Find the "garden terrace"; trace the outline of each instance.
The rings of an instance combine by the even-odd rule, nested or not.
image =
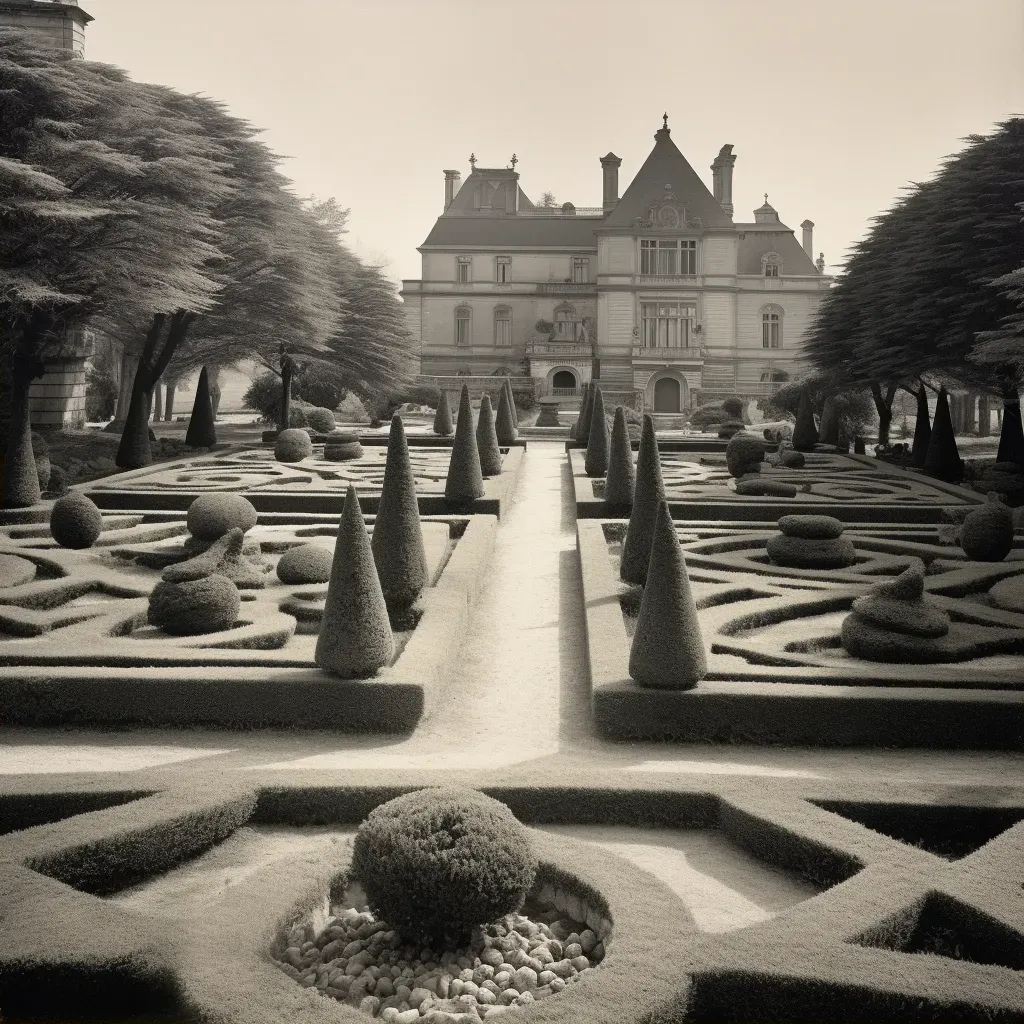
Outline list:
[[[1024,920],[1018,908],[1024,858],[1024,794],[1018,786],[975,792],[968,803],[945,804],[928,785],[903,787],[900,805],[861,785],[805,779],[778,780],[770,787],[721,778],[696,786],[641,773],[625,782],[600,771],[565,769],[554,789],[534,770],[519,768],[497,780],[480,773],[434,773],[429,785],[457,781],[504,801],[531,832],[541,867],[532,897],[597,930],[607,945],[604,962],[589,978],[527,1008],[525,1020],[576,1022],[820,1019],[856,1021],[1018,1019],[1024,1014]],[[190,783],[96,795],[60,779],[47,793],[47,820],[0,838],[0,876],[6,897],[5,932],[0,952],[0,994],[6,1013],[149,1014],[171,1021],[366,1021],[360,1010],[298,985],[274,964],[287,932],[300,929],[314,941],[345,892],[353,829],[374,806],[425,783],[397,776],[385,786],[360,778],[234,779],[199,772]],[[775,878],[773,908],[734,917],[712,906],[757,890],[756,873]],[[936,853],[931,848],[971,819],[985,823],[977,842]],[[696,891],[688,857],[724,881]],[[897,839],[878,827],[895,816],[913,824]],[[0,796],[0,806],[26,806],[11,792]]]
[[[948,509],[968,509],[984,503],[984,497],[976,492],[917,475],[868,457],[821,453],[807,453],[805,469],[785,469],[762,463],[759,475],[764,481],[795,485],[797,492],[792,498],[736,494],[735,481],[726,468],[725,455],[659,451],[666,498],[674,520],[705,519],[723,521],[769,520],[788,514],[826,514],[850,523],[869,522],[939,523]],[[604,479],[586,476],[583,450],[569,452],[576,497],[576,515],[582,519],[607,517],[608,511],[603,498]]]
[[[343,462],[325,461],[322,446],[315,446],[312,456],[299,462],[278,462],[269,449],[256,448],[150,466],[96,481],[86,487],[87,494],[105,511],[186,509],[198,495],[212,493],[240,493],[260,512],[305,512],[339,515],[348,486],[354,484],[364,513],[377,512],[386,459],[385,447],[370,447],[361,458]],[[409,449],[421,516],[467,512],[498,516],[506,509],[522,467],[524,448],[503,448],[501,475],[484,480],[484,494],[467,509],[464,503],[449,502],[444,493],[451,452],[446,448],[419,448],[413,442]]]
[[[235,728],[278,726],[399,733],[412,729],[441,691],[467,625],[494,543],[496,520],[490,516],[438,519],[421,523],[431,582],[413,609],[412,621],[395,623],[397,658],[370,679],[342,681],[319,669],[312,661],[327,584],[284,584],[270,571],[281,554],[302,544],[320,545],[330,554],[339,525],[333,517],[276,517],[294,521],[257,524],[246,537],[260,543],[267,569],[261,586],[242,590],[238,620],[229,628],[196,636],[172,636],[147,624],[148,601],[163,568],[184,559],[185,519],[166,512],[158,516],[107,515],[96,546],[79,551],[59,547],[45,525],[0,528],[0,553],[7,585],[0,589],[0,691],[6,724],[213,726]]]
[[[857,561],[846,569],[798,569],[772,565],[765,549],[778,527],[758,523],[745,530],[726,523],[676,523],[708,656],[707,677],[693,690],[648,690],[631,681],[628,668],[631,637],[642,590],[619,581],[619,555],[626,524],[621,521],[579,521],[578,528],[593,706],[597,729],[607,737],[739,742],[1024,749],[1024,620],[1019,601],[1003,597],[1002,581],[1024,578],[1024,549],[1019,545],[1003,562],[971,562],[959,548],[944,543],[940,527],[850,526],[842,534],[853,543]],[[947,664],[895,664],[857,659],[842,650],[839,628],[854,602],[881,579],[902,573],[917,558],[926,562],[925,591],[931,603],[951,617]]]

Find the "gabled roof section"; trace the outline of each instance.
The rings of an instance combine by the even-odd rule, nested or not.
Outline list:
[[[609,228],[631,228],[638,217],[646,221],[651,217],[652,207],[658,207],[671,195],[670,201],[685,209],[689,220],[699,218],[705,228],[732,228],[733,224],[707,187],[670,138],[670,130],[666,127],[656,131],[654,148],[602,226]]]
[[[777,230],[772,231],[760,230],[747,230],[744,237],[740,240],[737,258],[737,274],[742,275],[760,275],[762,271],[762,257],[771,252],[777,253],[781,258],[783,275],[818,276],[817,268],[797,241],[793,232],[780,223]],[[736,225],[741,232],[754,225]]]

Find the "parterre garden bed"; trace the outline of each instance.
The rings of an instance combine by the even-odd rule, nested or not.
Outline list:
[[[663,690],[640,687],[629,676],[630,641],[642,590],[620,582],[618,568],[625,521],[582,521],[578,527],[593,705],[598,730],[607,737],[711,741],[835,745],[1024,748],[1024,604],[1012,595],[1024,592],[1024,547],[1020,540],[1004,562],[971,562],[959,547],[944,543],[942,527],[886,525],[846,526],[843,536],[853,541],[857,562],[845,569],[795,569],[771,564],[765,546],[779,531],[772,523],[752,523],[748,529],[728,523],[676,523],[708,656],[708,673],[695,689]],[[839,640],[841,625],[856,600],[885,578],[895,578],[919,558],[926,566],[924,589],[930,603],[951,617],[947,663],[867,661],[847,654]]]
[[[407,622],[395,623],[395,660],[369,679],[342,680],[316,667],[313,655],[327,584],[282,583],[272,570],[283,552],[307,543],[333,550],[338,518],[312,515],[267,516],[248,533],[247,541],[260,543],[264,573],[259,586],[241,590],[239,618],[228,628],[195,636],[173,636],[146,623],[149,597],[166,566],[181,561],[188,528],[180,512],[104,516],[104,529],[94,547],[74,551],[56,545],[46,524],[0,527],[0,553],[6,586],[0,586],[0,694],[5,724],[37,725],[294,726],[373,732],[405,732],[413,728],[437,694],[456,655],[493,547],[496,522],[493,516],[448,517],[422,523],[431,582]]]
[[[670,1022],[720,1020],[1023,1020],[1024,1016],[1024,911],[1019,900],[1024,871],[1024,794],[1019,787],[973,793],[970,806],[935,807],[935,787],[902,785],[899,797],[840,782],[789,780],[757,784],[724,781],[698,788],[641,775],[623,787],[621,780],[567,771],[559,788],[544,787],[526,770],[502,778],[459,777],[503,802],[527,825],[540,865],[531,903],[599,932],[605,948],[601,963],[562,991],[521,1007],[481,1014],[549,1022]],[[148,1019],[244,1022],[369,1020],[353,1002],[323,994],[327,974],[306,988],[274,962],[294,940],[325,946],[332,905],[343,906],[351,852],[346,835],[378,804],[424,784],[400,777],[388,788],[363,780],[326,784],[310,774],[287,786],[198,777],[188,786],[143,793],[78,794],[57,781],[40,812],[21,810],[21,823],[48,822],[0,837],[0,874],[5,926],[0,936],[0,1002],[6,1019]],[[682,895],[666,881],[571,831],[571,825],[714,832],[775,870],[810,881],[807,897],[753,925],[726,931],[700,930]],[[860,823],[883,824],[891,803],[898,819],[927,815],[929,839],[947,832],[959,837],[945,858]],[[224,854],[268,834],[306,837],[307,853],[231,862]],[[964,838],[964,814],[974,816],[973,842]]]
[[[185,510],[202,493],[240,493],[260,512],[288,512],[339,513],[349,484],[356,487],[364,513],[372,514],[377,511],[387,454],[384,446],[369,446],[361,458],[338,463],[324,459],[322,445],[314,446],[313,455],[298,462],[277,462],[271,447],[234,450],[222,454],[188,459],[127,472],[94,483],[85,489],[100,508],[109,511],[167,509]],[[484,480],[484,495],[469,504],[450,502],[444,495],[451,452],[448,447],[417,446],[415,434],[410,439],[409,452],[421,515],[467,514],[500,515],[510,499],[522,467],[524,448],[514,447],[504,449],[501,474]]]

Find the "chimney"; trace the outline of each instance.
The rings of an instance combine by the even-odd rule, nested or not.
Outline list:
[[[809,258],[813,260],[813,232],[814,224],[810,220],[806,220],[801,224],[802,232],[802,247]]]
[[[723,146],[715,161],[711,166],[713,173],[713,189],[714,197],[726,214],[731,218],[733,214],[732,187],[733,168],[737,157],[732,152],[733,147],[730,143]]]
[[[461,181],[461,173],[456,170],[444,170],[445,180],[445,195],[444,210],[447,211],[459,189]]]
[[[619,198],[618,191],[618,169],[621,164],[621,158],[610,152],[600,159],[603,175],[603,208],[606,212],[612,210],[617,204]]]

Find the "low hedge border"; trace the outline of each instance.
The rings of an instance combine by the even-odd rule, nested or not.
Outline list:
[[[694,690],[674,691],[645,689],[632,682],[628,669],[630,646],[618,598],[622,589],[610,560],[604,528],[601,522],[579,521],[577,528],[593,709],[597,730],[604,738],[712,742],[781,743],[823,746],[917,746],[950,749],[1024,749],[1024,693],[992,689],[959,690],[924,686],[872,685],[842,686],[805,682],[703,681]]]
[[[441,436],[430,434],[414,433],[407,430],[407,438],[411,446],[420,447],[451,447],[454,442],[454,432],[446,436]],[[386,446],[388,442],[388,433],[359,433],[359,442],[365,446]],[[528,447],[527,439],[520,437],[508,444],[500,446],[504,454],[510,448],[518,447],[524,449]],[[313,434],[313,443],[324,443],[330,440],[329,434]]]
[[[504,456],[501,475],[484,479],[484,496],[471,502],[454,502],[439,494],[423,494],[418,496],[418,505],[421,516],[488,515],[499,517],[506,513],[523,471],[525,448],[512,446]],[[138,488],[132,487],[133,479],[143,479],[152,472],[152,466],[118,475],[118,487],[92,489],[91,482],[74,487],[88,495],[104,513],[124,511],[185,511],[197,497],[210,491],[201,489],[195,491],[146,489],[144,481]],[[343,492],[294,491],[290,492],[244,491],[238,492],[248,499],[259,513],[305,513],[340,516],[345,496]],[[380,494],[360,494],[360,505],[365,515],[375,515],[379,506]]]
[[[792,870],[825,852],[824,873],[834,880],[861,865],[848,879],[768,921],[725,935],[695,934],[678,899],[656,881],[586,843],[538,833],[541,856],[581,883],[575,894],[606,898],[615,930],[604,972],[520,1013],[523,1019],[554,1022],[752,1020],[1024,1019],[1024,981],[1015,969],[861,945],[864,934],[881,934],[896,911],[927,901],[965,910],[954,926],[995,929],[1024,950],[1024,913],[1019,896],[1024,868],[1024,822],[1013,827],[955,864],[881,835],[806,801],[910,794],[925,801],[947,791],[943,786],[852,785],[826,780],[722,780],[701,789],[649,775],[592,789],[593,773],[577,767],[559,787],[532,787],[524,770],[521,782],[469,780],[500,800],[506,794],[528,823],[553,819],[635,823],[715,824],[745,846]],[[364,1021],[358,1012],[300,988],[269,961],[275,937],[323,905],[325,893],[338,890],[346,864],[298,859],[269,866],[229,892],[203,920],[137,920],[105,902],[27,870],[24,864],[59,865],[66,877],[83,877],[89,865],[108,865],[115,874],[128,862],[159,871],[210,846],[231,822],[354,823],[378,803],[426,783],[409,775],[386,787],[353,780],[339,787],[310,784],[301,785],[248,788],[238,783],[218,800],[203,796],[222,775],[194,779],[188,787],[0,838],[0,875],[21,911],[9,918],[0,949],[0,1004],[42,961],[85,963],[86,978],[107,978],[114,950],[143,977],[154,1008],[164,1007],[176,984],[183,995],[182,1012],[204,1021]],[[1005,787],[987,794],[992,806],[1024,806],[1021,792]],[[33,936],[39,913],[60,923],[45,947]],[[576,794],[576,805],[554,814],[565,793]],[[666,964],[651,959],[655,947],[673,951]],[[168,822],[177,841],[166,843],[159,822]]]
[[[944,510],[955,504],[911,504],[881,500],[877,502],[822,502],[756,498],[745,501],[738,497],[728,501],[716,501],[708,499],[667,500],[673,520],[718,520],[735,524],[774,521],[787,514],[828,515],[849,524],[891,523],[895,520],[908,524],[936,524],[944,522]],[[577,519],[607,519],[611,514],[604,499],[594,496],[594,479],[585,474],[583,450],[567,448],[573,483]],[[955,502],[956,508],[973,508],[984,503],[984,495],[947,485],[940,488],[937,482],[928,477],[925,483],[960,499]],[[873,470],[882,471],[883,464],[867,460]],[[923,480],[918,475],[903,473],[904,478]],[[678,449],[665,448],[659,440],[659,451],[666,452]],[[863,462],[862,457],[846,456]],[[884,472],[894,468],[885,465]],[[724,454],[724,441],[721,450]]]
[[[316,667],[260,665],[260,652],[204,651],[205,666],[169,665],[141,674],[136,667],[102,665],[85,666],[13,665],[0,667],[0,700],[6,725],[210,727],[240,729],[275,727],[400,734],[410,732],[446,690],[450,667],[458,655],[493,549],[498,521],[492,516],[472,516],[435,585],[421,597],[422,616],[397,661],[370,680],[339,680]],[[226,664],[210,668],[218,659]]]

